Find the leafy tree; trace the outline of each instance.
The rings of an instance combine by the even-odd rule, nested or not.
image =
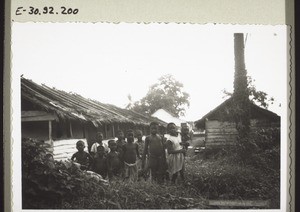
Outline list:
[[[255,85],[254,84],[255,80],[251,78],[253,77],[247,76],[247,82],[248,88],[247,86],[247,91],[249,95],[249,98],[251,102],[256,104],[268,110],[269,104],[273,104],[274,100],[274,98],[273,97],[269,97],[267,93],[266,92],[257,90]],[[224,89],[223,92],[225,95],[226,96],[230,96],[230,97],[234,94]]]
[[[257,103],[258,104],[266,109],[268,108],[269,104],[273,104],[274,100],[273,96],[268,98],[268,94],[262,91],[258,91],[253,83],[256,80],[254,80],[250,77],[248,77],[248,90],[250,99],[253,103]]]
[[[183,91],[183,84],[175,79],[172,75],[168,74],[159,78],[158,83],[153,84],[150,88],[146,96],[139,101],[133,103],[129,103],[126,108],[137,112],[144,113],[149,115],[154,113],[157,109],[165,109],[172,113],[177,117],[185,115],[185,109],[190,105],[189,100],[189,94]],[[132,99],[128,96],[129,101]]]

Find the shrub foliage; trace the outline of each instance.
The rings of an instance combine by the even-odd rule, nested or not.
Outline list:
[[[187,154],[186,161],[186,183],[174,185],[158,185],[154,183],[141,181],[136,183],[128,183],[121,181],[115,181],[107,184],[92,177],[85,171],[81,170],[71,162],[65,163],[47,160],[45,143],[30,139],[23,139],[22,144],[22,201],[24,209],[203,209],[208,207],[205,203],[205,199],[271,200],[271,208],[279,208],[280,192],[280,134],[278,129],[261,129],[250,133],[249,140],[253,147],[246,161],[238,161],[239,155],[234,148],[224,148],[217,152],[207,150],[205,157],[193,157]]]
[[[41,208],[61,208],[63,202],[72,202],[80,197],[87,197],[91,194],[95,194],[99,197],[104,197],[104,189],[105,185],[100,183],[96,179],[92,178],[86,173],[80,170],[77,166],[72,163],[65,163],[48,160],[46,157],[47,152],[44,143],[30,139],[23,139],[22,144],[22,203],[24,209]]]
[[[23,171],[22,176],[23,208],[26,209],[158,209],[163,208],[167,209],[176,208],[207,208],[204,204],[204,200],[200,198],[200,193],[195,189],[186,189],[184,185],[174,186],[164,186],[142,181],[133,184],[120,181],[116,181],[112,182],[108,185],[102,183],[91,177],[72,163],[53,162],[46,159],[46,152],[44,143],[29,139],[22,140],[22,159]]]
[[[240,154],[236,151],[239,147],[225,148],[217,150],[207,150],[206,155],[203,160],[193,160],[188,163],[186,168],[188,176],[193,184],[202,194],[205,198],[212,199],[222,199],[271,200],[271,208],[279,208],[280,203],[280,131],[276,128],[270,128],[268,129],[260,129],[252,132],[249,136],[249,142],[253,148],[251,148],[246,160],[239,160]],[[193,168],[195,167],[200,167],[197,169]]]

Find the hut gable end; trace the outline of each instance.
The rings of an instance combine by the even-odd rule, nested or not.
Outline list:
[[[205,129],[205,146],[214,148],[226,145],[234,144],[238,133],[235,124],[230,116],[230,110],[232,110],[233,104],[232,98],[229,98],[213,110],[204,116],[199,120],[195,122],[196,127],[201,129]],[[262,108],[258,106],[251,102],[250,107],[250,128],[255,129],[263,127],[280,127],[280,116],[272,112]]]
[[[209,120],[228,121],[232,121],[230,117],[230,112],[228,112],[232,109],[233,105],[233,101],[232,96],[214,109],[195,122],[195,127],[204,129],[205,127],[205,121]],[[266,109],[262,108],[258,106],[251,102],[250,107],[250,119],[253,120],[257,120],[261,122],[270,122],[268,123],[276,122],[280,122],[280,116]]]

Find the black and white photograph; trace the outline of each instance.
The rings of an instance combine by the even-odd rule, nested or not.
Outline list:
[[[14,193],[15,203],[20,209],[87,210],[92,209],[105,210],[109,209],[140,210],[160,209],[243,210],[286,209],[288,165],[286,161],[288,149],[287,145],[288,85],[289,28],[284,25],[177,24],[173,23],[71,23],[31,22],[21,23],[13,22],[11,40],[13,101],[20,106],[13,108],[14,115],[20,118],[13,120],[14,136],[14,146],[20,154],[14,154],[13,183],[20,192]]]

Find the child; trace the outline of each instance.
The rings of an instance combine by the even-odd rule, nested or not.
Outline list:
[[[46,164],[50,167],[49,168],[53,169],[54,167],[55,169],[55,163],[54,158],[52,154],[49,153],[45,155]]]
[[[105,179],[107,175],[107,161],[105,155],[105,148],[102,146],[98,146],[97,148],[97,152],[94,159],[93,167],[93,171],[99,174]]]
[[[170,123],[167,125],[167,129],[169,133],[169,137],[167,139],[167,148],[168,156],[167,161],[168,159],[168,171],[171,176],[172,176],[171,180],[174,185],[177,178],[178,172],[179,172],[183,181],[184,181],[184,155],[186,151],[180,144],[181,142],[181,137],[179,133],[177,131],[176,126],[174,123]]]
[[[92,157],[88,153],[84,151],[85,145],[83,141],[79,140],[76,144],[76,149],[77,147],[78,152],[74,153],[71,158],[71,160],[76,162],[80,164],[81,166],[79,167],[83,170],[87,170],[89,167],[92,161]]]
[[[124,140],[124,135],[123,131],[119,130],[118,131],[117,136],[118,140],[116,141],[117,147],[117,151],[121,153],[123,148],[122,146],[126,143],[125,138]]]
[[[107,145],[106,145],[102,143],[103,139],[103,134],[101,132],[97,132],[96,137],[96,142],[92,145],[91,150],[91,154],[94,158],[95,156],[97,151],[97,147],[99,146],[103,146],[104,147],[106,152],[108,152],[108,148]]]
[[[117,150],[117,145],[115,141],[116,140],[109,140],[108,143],[108,145],[110,149],[110,151],[107,156],[107,160],[108,176],[110,180],[111,180],[116,177],[119,177],[121,173],[121,164],[119,152],[115,151]]]
[[[181,136],[182,142],[179,144],[186,150],[187,150],[189,145],[190,145],[189,142],[190,140],[191,142],[191,138],[189,134],[189,129],[187,125],[183,125],[185,126],[182,126],[181,132]]]
[[[142,157],[142,156],[144,149],[145,143],[142,138],[143,135],[141,130],[136,130],[135,136],[137,139],[136,144],[138,145],[138,149],[140,156],[141,159]],[[138,169],[138,173],[139,177],[143,175],[144,174],[142,168],[142,162],[143,161],[139,160],[137,162]],[[145,163],[147,164],[147,158]]]
[[[120,161],[121,165],[120,163],[121,168],[120,166],[122,176],[123,178],[124,172],[124,168],[123,153],[123,146],[126,142],[124,138],[124,134],[123,131],[119,130],[118,129],[117,136],[118,140],[116,142],[117,147],[116,151],[119,153]]]
[[[133,130],[128,130],[127,135],[127,143],[123,145],[123,157],[124,163],[125,179],[129,179],[129,181],[135,181],[138,179],[138,175],[137,158],[141,158],[139,154],[138,145],[137,143],[134,143],[134,135]]]
[[[152,179],[159,183],[163,182],[166,166],[165,149],[163,143],[163,139],[158,133],[158,123],[154,122],[150,123],[150,129],[151,135],[147,136],[145,142],[145,146],[143,155],[142,160],[142,166],[145,172],[146,173],[147,173],[147,169],[145,169],[145,163],[146,155],[148,155],[148,161],[149,159],[148,167],[150,170]]]
[[[145,143],[142,138],[143,136],[143,134],[141,130],[136,130],[135,136],[137,139],[136,144],[137,142],[139,153],[142,154],[144,149]]]

